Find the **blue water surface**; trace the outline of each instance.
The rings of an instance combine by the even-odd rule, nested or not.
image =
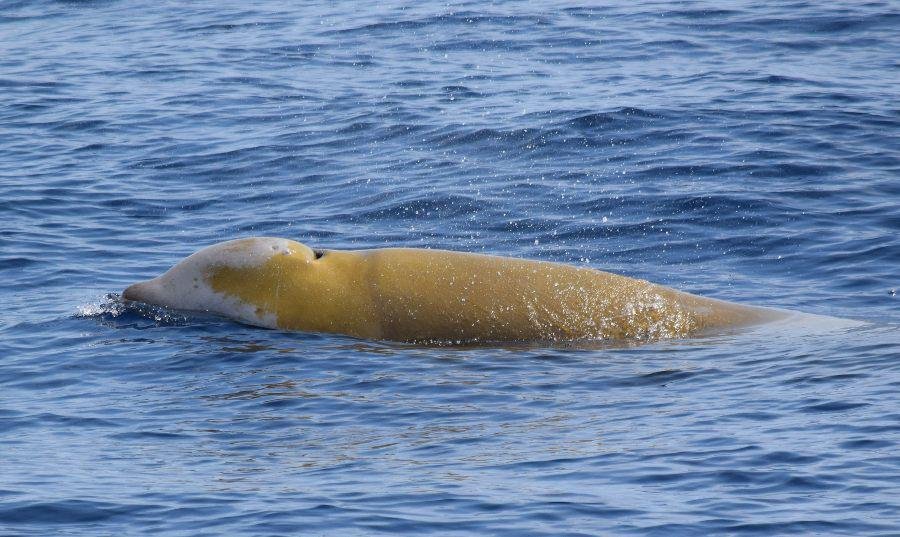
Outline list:
[[[0,535],[587,535],[900,534],[900,112],[900,6],[895,2],[471,2],[192,2],[2,0],[0,10]],[[327,248],[433,247],[567,262],[639,277],[708,296],[858,321],[763,328],[695,340],[546,346],[428,347],[256,329],[220,319],[124,305],[116,295],[129,283],[157,275],[189,253],[214,242],[254,235],[280,236]]]

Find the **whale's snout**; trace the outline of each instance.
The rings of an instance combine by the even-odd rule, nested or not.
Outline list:
[[[125,300],[145,302],[151,302],[151,289],[152,285],[150,281],[136,283],[129,286],[124,290],[122,296]]]

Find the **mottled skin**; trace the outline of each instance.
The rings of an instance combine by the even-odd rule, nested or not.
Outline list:
[[[639,280],[587,268],[547,262],[438,250],[395,248],[353,251],[313,250],[299,243],[282,239],[257,238],[222,243],[199,251],[159,278],[126,288],[125,298],[176,308],[209,311],[255,325],[291,330],[340,333],[363,338],[409,341],[505,341],[603,339],[653,339],[690,336],[715,328],[757,324],[785,316],[781,312],[700,297]]]

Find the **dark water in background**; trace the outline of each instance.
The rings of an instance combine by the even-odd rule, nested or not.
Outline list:
[[[0,10],[0,535],[374,534],[899,534],[900,530],[900,308],[892,290],[900,290],[900,10],[897,3],[633,3],[587,7],[566,3],[348,3],[220,2],[216,8],[165,2],[6,2]],[[331,248],[395,246],[439,247],[571,262],[637,276],[705,295],[864,321],[858,327],[773,327],[701,340],[593,348],[429,348],[253,329],[222,320],[126,309],[105,295],[158,273],[204,244],[251,235],[276,235]]]

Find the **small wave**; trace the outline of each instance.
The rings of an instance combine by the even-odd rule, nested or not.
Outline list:
[[[166,325],[178,325],[188,323],[191,318],[185,314],[157,306],[125,300],[117,293],[108,293],[98,300],[78,306],[75,316],[77,318],[84,318],[97,319],[101,321],[126,321],[134,318],[150,320],[157,324]]]
[[[633,123],[643,119],[664,119],[663,115],[657,112],[633,107],[625,107],[617,110],[606,112],[598,112],[580,115],[572,119],[567,120],[563,123],[568,126],[581,129],[588,128],[604,127],[614,124],[620,124]]]
[[[40,503],[10,502],[0,508],[0,521],[7,523],[52,524],[57,525],[64,524],[95,523],[104,522],[120,516],[133,516],[147,509],[140,506],[81,500],[60,500],[62,501]]]
[[[380,22],[367,24],[353,27],[326,31],[323,35],[336,34],[372,34],[405,33],[432,27],[445,28],[449,26],[468,26],[487,25],[516,27],[531,23],[538,25],[549,23],[547,19],[538,15],[508,15],[461,12],[459,13],[450,13],[414,19]]]
[[[103,316],[116,317],[120,316],[127,311],[123,301],[118,294],[110,293],[96,301],[78,306],[76,316],[79,317],[101,317]]]

